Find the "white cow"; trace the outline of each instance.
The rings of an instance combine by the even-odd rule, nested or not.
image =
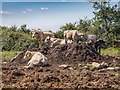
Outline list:
[[[48,64],[48,60],[44,55],[39,52],[35,52],[27,51],[25,54],[24,59],[31,60],[26,64],[29,65],[24,67],[27,68],[41,65],[47,65]]]
[[[65,41],[66,44],[68,40],[71,40],[76,41],[80,39],[84,39],[85,35],[85,34],[77,32],[79,31],[77,30],[66,30],[68,31],[64,31],[64,35]]]
[[[54,37],[54,34],[50,32],[37,31],[31,31],[33,32],[29,32],[31,33],[33,38],[35,37],[39,42],[39,49],[41,46],[41,42],[42,42],[49,36],[50,37]]]

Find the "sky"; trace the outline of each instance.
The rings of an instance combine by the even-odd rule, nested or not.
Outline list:
[[[86,2],[66,2],[66,0],[62,0],[61,2],[46,2],[48,1],[44,2],[31,2],[32,0],[28,2],[14,2],[14,0],[13,0],[10,2],[6,1],[8,0],[3,0],[2,3],[2,10],[0,12],[2,15],[2,25],[5,26],[10,26],[15,25],[19,27],[20,26],[24,24],[27,24],[27,28],[32,29],[43,29],[41,30],[46,31],[53,30],[51,31],[55,32],[61,29],[59,28],[67,23],[73,23],[77,21],[79,21],[79,19],[84,19],[87,15],[88,19],[90,19],[95,16],[94,15],[92,12],[95,10],[92,7],[92,3]]]

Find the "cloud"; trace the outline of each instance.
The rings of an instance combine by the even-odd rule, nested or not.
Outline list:
[[[41,8],[41,10],[44,10],[46,8]]]
[[[62,2],[65,2],[67,0],[62,0]]]
[[[48,10],[47,6],[46,8],[43,7],[39,9],[44,10]]]
[[[28,12],[31,12],[33,10],[31,9],[27,9]]]
[[[0,14],[11,14],[11,12],[7,11],[0,11]]]
[[[26,11],[22,11],[23,14],[28,13]]]

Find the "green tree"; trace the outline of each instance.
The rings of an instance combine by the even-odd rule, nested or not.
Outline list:
[[[71,24],[73,23],[68,23],[70,24],[66,23],[66,25],[65,25],[60,28],[62,31],[71,30],[77,30],[76,25],[76,21],[75,23]]]
[[[63,39],[64,38],[63,34],[64,36],[64,31],[56,31],[58,32],[54,33],[56,39],[57,38]]]
[[[78,31],[83,32],[86,34],[89,30],[90,26],[91,28],[92,22],[92,21],[87,19],[87,17],[84,18],[86,19],[81,20],[83,19],[80,19],[77,25],[77,27]]]
[[[28,29],[26,29],[27,25],[25,24],[21,26],[18,30],[20,32],[29,33],[31,31]]]
[[[116,15],[118,15],[117,12],[118,14],[117,5],[112,6],[111,7],[109,2],[94,2],[93,5],[94,10],[95,8],[95,12],[93,12],[95,16],[93,19],[94,21],[93,25],[95,26],[96,30],[98,30],[97,34],[98,34],[104,38],[106,40],[111,42],[113,40],[113,36],[116,31],[113,31],[116,29],[113,29],[114,25],[113,27],[114,22],[115,24],[118,18]]]

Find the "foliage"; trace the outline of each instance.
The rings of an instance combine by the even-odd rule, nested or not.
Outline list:
[[[77,30],[81,32],[84,32],[86,34],[88,32],[90,27],[91,27],[92,21],[91,20],[87,20],[87,16],[86,18],[82,20],[83,19],[80,19],[77,25]]]
[[[70,24],[66,23],[67,24],[63,26],[60,28],[62,31],[71,30],[77,30],[76,25],[75,27],[76,23],[75,21],[75,23],[71,24],[73,23],[68,23]]]
[[[10,26],[10,28],[6,27],[7,28],[3,27],[2,30],[1,34],[2,40],[1,39],[2,45],[1,49],[2,47],[2,51],[8,51],[12,50],[21,51],[25,50],[29,48],[34,48],[32,47],[36,48],[35,47],[37,48],[39,45],[37,40],[35,39],[31,39],[31,35],[28,34],[24,32],[20,32],[14,29],[14,31],[12,28],[12,31]]]
[[[20,32],[29,33],[31,31],[28,29],[26,29],[27,25],[25,24],[21,26],[18,30]]]
[[[119,12],[117,6],[118,5],[110,6],[110,3],[108,2],[94,2],[93,7],[95,10],[95,12],[93,12],[95,16],[93,19],[94,20],[93,25],[96,29],[95,31],[97,35],[98,35],[105,40],[109,42],[107,43],[111,43],[112,41],[113,40],[118,38],[118,34],[119,36],[120,34],[119,30],[120,31],[119,27],[120,29],[120,24],[118,16],[119,18],[120,16]]]
[[[64,36],[64,31],[56,31],[58,32],[54,33],[56,39],[57,38],[63,39],[64,38],[63,34]]]

